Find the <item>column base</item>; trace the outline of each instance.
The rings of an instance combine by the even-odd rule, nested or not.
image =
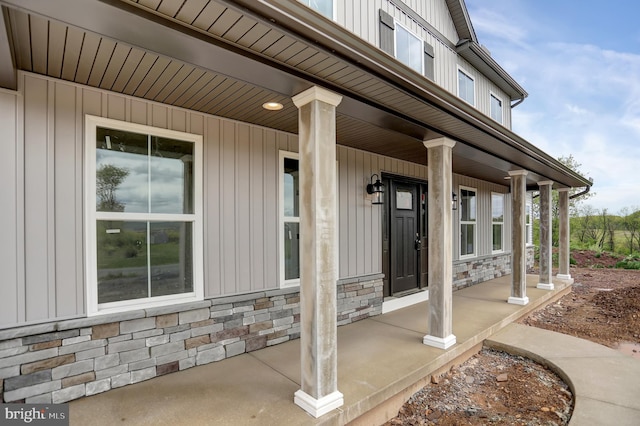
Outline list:
[[[517,297],[509,297],[508,299],[508,303],[512,304],[521,305],[527,305],[529,302],[529,298],[525,296],[526,297],[521,298]]]
[[[557,274],[555,278],[567,281],[569,281],[572,285],[574,280],[570,274]]]
[[[423,344],[445,350],[452,346],[456,344],[456,336],[452,334],[444,338],[428,335],[424,336],[423,340]]]
[[[539,289],[548,290],[554,290],[554,284],[552,283],[538,283],[536,287]]]
[[[344,401],[343,394],[338,391],[336,391],[319,399],[313,397],[301,390],[297,390],[294,395],[294,403],[299,406],[314,417],[317,418],[343,405]]]

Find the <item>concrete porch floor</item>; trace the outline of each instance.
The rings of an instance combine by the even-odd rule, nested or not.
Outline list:
[[[338,328],[338,390],[344,394],[345,405],[315,420],[293,402],[293,395],[300,387],[300,346],[297,340],[201,366],[70,402],[70,425],[109,425],[120,424],[143,425],[342,425],[358,419],[357,424],[378,424],[388,414],[393,417],[404,401],[429,381],[431,374],[444,370],[454,363],[461,362],[479,350],[485,339],[532,310],[570,291],[569,283],[554,279],[556,290],[550,291],[537,289],[538,275],[528,275],[527,280],[527,295],[531,301],[526,307],[506,303],[510,293],[510,275],[454,292],[453,297],[453,331],[457,338],[457,344],[445,351],[423,345],[422,340],[427,330],[427,301],[418,304]]]

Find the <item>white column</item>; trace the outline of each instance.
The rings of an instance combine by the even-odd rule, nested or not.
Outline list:
[[[301,389],[295,393],[294,402],[316,418],[344,404],[343,396],[337,389],[337,303],[335,247],[336,223],[336,136],[335,109],[343,97],[318,87],[313,87],[293,97],[293,101],[299,110],[300,222],[300,261]]]
[[[540,190],[540,228],[539,245],[540,249],[539,264],[540,271],[539,276],[539,281],[537,288],[548,290],[554,290],[552,279],[552,191],[553,181],[543,181],[538,183]]]
[[[424,142],[427,149],[428,163],[428,253],[429,264],[428,279],[429,287],[428,312],[428,333],[423,339],[424,344],[446,350],[457,342],[452,330],[452,284],[453,279],[452,228],[452,152],[455,142],[447,138],[441,138]]]
[[[573,282],[570,272],[570,229],[569,206],[569,194],[570,188],[563,188],[558,189],[559,197],[559,271],[557,275],[557,278]]]
[[[529,303],[529,299],[526,295],[526,177],[528,172],[524,170],[519,170],[515,171],[510,171],[511,181],[512,209],[512,278],[511,295],[508,299],[508,303],[521,305],[525,305]]]

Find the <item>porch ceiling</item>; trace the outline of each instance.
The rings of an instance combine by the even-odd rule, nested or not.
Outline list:
[[[0,55],[3,35],[7,37],[18,69],[285,131],[297,134],[297,111],[290,97],[316,84],[340,93],[344,98],[337,110],[337,139],[340,144],[426,165],[426,150],[421,142],[444,135],[457,141],[453,161],[454,172],[502,184],[509,170],[529,169],[528,185],[541,180],[554,180],[558,187],[589,185],[587,180],[566,169],[549,156],[437,86],[335,24],[297,2],[278,0],[223,1],[175,0],[60,0],[54,2],[33,0],[0,0],[4,12],[6,32],[0,35]],[[284,109],[278,112],[266,111],[260,105],[273,100],[283,103]],[[0,83],[8,87],[11,80],[2,79]]]

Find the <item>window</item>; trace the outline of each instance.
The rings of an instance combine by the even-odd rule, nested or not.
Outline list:
[[[475,255],[476,213],[477,209],[476,194],[476,190],[471,188],[466,188],[460,187],[460,232],[461,236],[460,243],[460,257],[470,257]]]
[[[458,96],[465,101],[471,105],[475,105],[475,83],[473,78],[469,74],[465,72],[461,69],[458,69]]]
[[[334,15],[335,8],[334,5],[334,0],[302,0],[302,3],[315,10],[332,20],[335,18]]]
[[[503,120],[503,115],[502,100],[495,96],[496,95],[490,94],[490,114],[492,119],[501,124],[502,124]]]
[[[299,168],[298,155],[294,153],[280,152],[280,159],[281,168],[280,175],[280,230],[281,245],[280,268],[281,282],[283,287],[299,284],[300,272],[299,207]]]
[[[504,194],[492,193],[491,196],[492,220],[492,252],[499,252],[503,251],[503,244],[504,212]]]
[[[526,206],[525,229],[526,235],[525,239],[527,245],[531,245],[533,244],[532,239],[533,239],[532,228],[532,204],[527,200]]]
[[[202,195],[201,180],[202,136],[171,131],[91,116],[86,117],[86,189],[87,305],[89,314],[122,311],[128,309],[163,305],[203,299],[202,261]]]
[[[423,49],[423,43],[421,39],[414,35],[401,25],[396,22],[395,39],[395,55],[397,59],[410,67],[420,73],[423,73],[423,65],[422,61],[424,56]]]

